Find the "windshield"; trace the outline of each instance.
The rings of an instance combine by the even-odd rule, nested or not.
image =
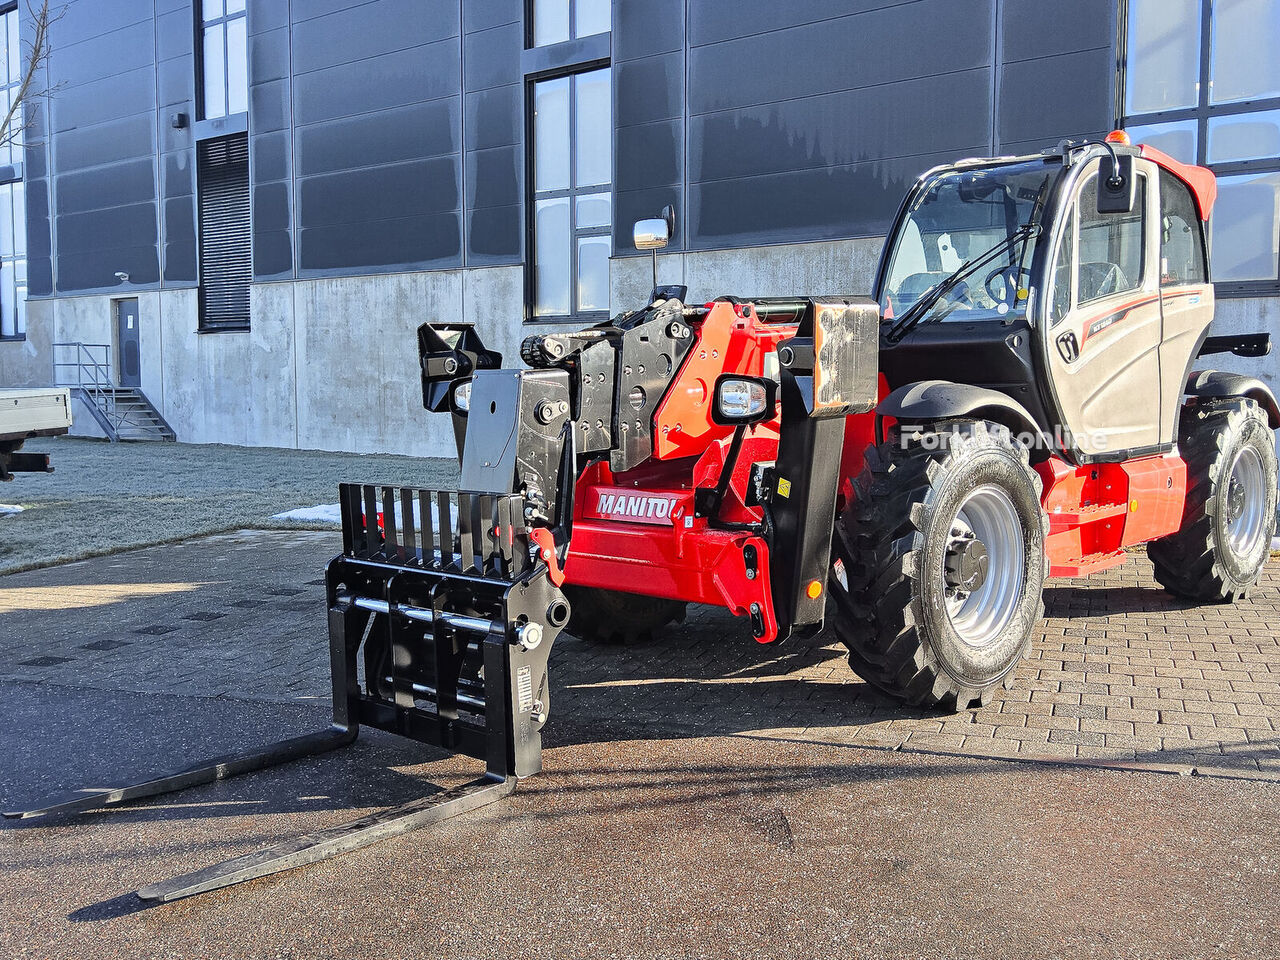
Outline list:
[[[1038,160],[996,167],[959,171],[953,169],[930,178],[921,188],[900,227],[880,301],[885,319],[899,317],[964,265],[1012,238],[1020,229],[1039,218],[1054,167]],[[1037,237],[1035,231],[1025,231],[993,260],[950,289],[920,317],[920,321],[1004,319],[1025,313],[1029,289],[1031,260]]]

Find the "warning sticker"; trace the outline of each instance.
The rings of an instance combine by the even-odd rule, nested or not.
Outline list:
[[[519,712],[524,713],[531,712],[533,707],[533,696],[531,670],[530,666],[521,666],[517,672],[517,688]]]
[[[777,494],[784,498],[789,498],[792,484],[788,479],[780,478],[777,481],[776,490]]]

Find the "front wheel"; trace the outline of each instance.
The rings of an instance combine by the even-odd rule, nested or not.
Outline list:
[[[1265,414],[1252,399],[1220,406],[1191,406],[1182,413],[1179,444],[1188,469],[1187,490],[1182,523],[1178,532],[1151,543],[1148,550],[1156,578],[1172,595],[1196,601],[1229,602],[1245,596],[1261,577],[1268,555],[1275,518],[1277,490],[1277,465],[1273,434]]]
[[[1041,481],[1029,465],[1027,452],[1002,425],[980,421],[959,423],[899,442],[891,441],[869,452],[866,469],[854,484],[854,497],[838,522],[834,541],[831,592],[836,601],[835,631],[848,648],[851,668],[873,685],[912,704],[961,710],[989,700],[996,687],[1007,680],[1028,649],[1042,614],[1047,520],[1040,507]]]

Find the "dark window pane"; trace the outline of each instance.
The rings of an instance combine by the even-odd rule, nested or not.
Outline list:
[[[1051,323],[1055,324],[1062,320],[1071,309],[1072,289],[1072,266],[1074,258],[1075,240],[1075,214],[1073,210],[1069,217],[1064,230],[1056,259],[1053,280],[1052,303],[1050,311]]]
[[[1208,126],[1208,162],[1216,163],[1280,157],[1280,109],[1259,113],[1209,118]]]
[[[570,79],[565,77],[536,83],[534,98],[535,190],[539,191],[567,189],[569,185],[569,136],[569,101]]]
[[[610,238],[606,236],[579,238],[577,243],[578,271],[577,298],[577,310],[582,311],[607,310],[609,305],[609,266]]]
[[[1129,32],[1125,89],[1127,114],[1135,114],[1196,106],[1198,97],[1198,72],[1200,44],[1201,0],[1129,0]]]
[[[1147,144],[1184,163],[1194,164],[1197,160],[1196,147],[1197,123],[1193,120],[1134,126],[1126,124],[1126,129],[1134,144]]]
[[[569,29],[569,0],[533,0],[533,42],[536,47],[570,40]]]
[[[535,208],[535,316],[563,316],[570,314],[570,223],[568,198],[537,201]]]
[[[610,72],[608,68],[576,75],[576,106],[577,110],[575,136],[576,157],[575,186],[585,186],[610,183],[612,176],[612,126]]]
[[[1280,5],[1273,0],[1215,0],[1213,9],[1210,100],[1216,103],[1280,96],[1280,61],[1274,54],[1280,42]]]
[[[1253,175],[1218,177],[1219,193],[1211,222],[1211,261],[1215,281],[1276,280],[1280,244],[1276,210],[1280,200],[1280,173],[1264,173]]]
[[[1160,175],[1162,228],[1161,263],[1161,282],[1168,285],[1202,283],[1206,281],[1204,249],[1198,213],[1188,187],[1168,172],[1162,170]]]
[[[576,0],[574,15],[574,36],[579,38],[607,32],[611,30],[610,17],[610,0]]]
[[[227,23],[227,79],[228,83],[227,102],[227,113],[232,114],[246,111],[248,107],[248,90],[246,40],[246,18],[240,17]]]
[[[227,111],[226,96],[224,38],[225,24],[219,24],[204,29],[203,53],[204,117],[210,119],[226,116]]]
[[[1136,203],[1133,214],[1098,214],[1097,209],[1097,174],[1093,174],[1080,193],[1078,204],[1079,235],[1076,306],[1137,289],[1142,285],[1144,249],[1143,223],[1145,204],[1145,178],[1139,178]]]
[[[611,194],[605,193],[583,194],[577,196],[575,215],[577,229],[611,226]]]

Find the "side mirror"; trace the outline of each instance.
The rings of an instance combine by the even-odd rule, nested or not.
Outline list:
[[[725,373],[716,380],[711,416],[713,423],[724,426],[739,426],[763,422],[773,419],[777,411],[777,382],[773,380]]]
[[[637,221],[633,228],[633,242],[637,250],[657,250],[666,246],[674,234],[675,220],[675,210],[670,204],[663,209],[660,217]]]
[[[1115,158],[1115,162],[1109,157],[1103,157],[1099,171],[1097,193],[1097,213],[1102,214],[1132,214],[1136,205],[1137,185],[1132,156],[1124,155]]]

